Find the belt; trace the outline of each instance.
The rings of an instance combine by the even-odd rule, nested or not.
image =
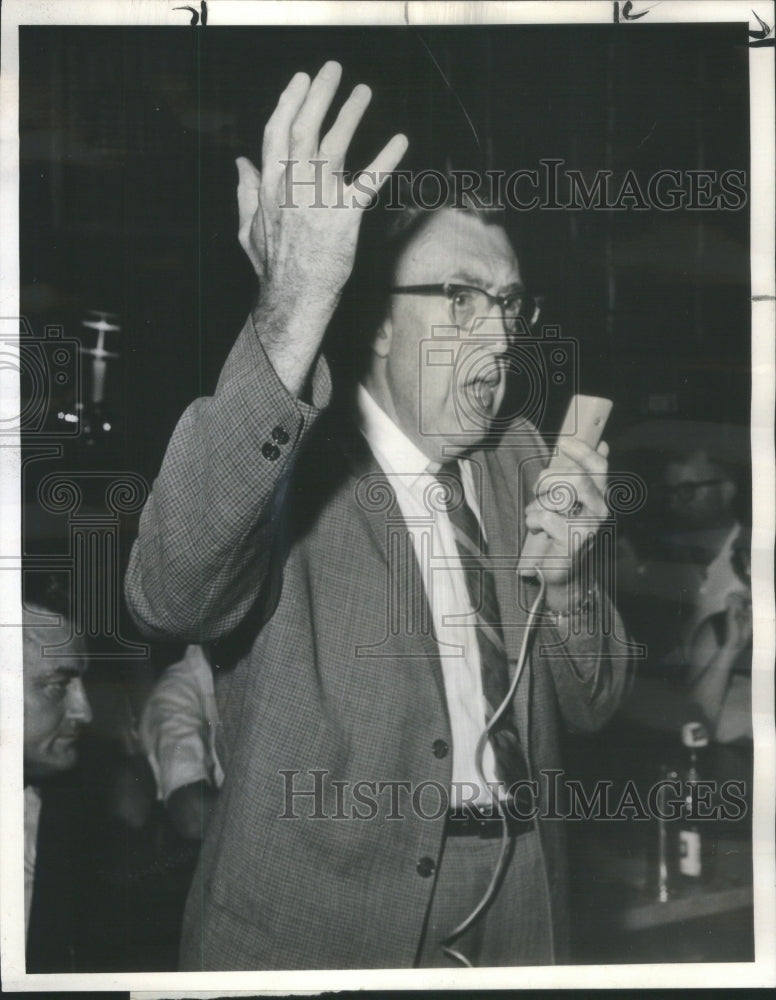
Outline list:
[[[470,836],[485,839],[501,837],[504,820],[499,813],[486,809],[481,809],[475,806],[468,806],[460,810],[449,811],[446,822],[446,837]],[[505,815],[508,836],[516,837],[528,832],[534,828],[533,820],[519,818],[506,810]]]

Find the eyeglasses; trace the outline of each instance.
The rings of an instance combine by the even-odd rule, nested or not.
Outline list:
[[[467,327],[479,318],[485,318],[497,304],[501,312],[505,331],[510,335],[529,334],[532,326],[537,323],[541,307],[540,298],[524,290],[518,290],[502,295],[492,295],[483,289],[473,286],[454,283],[426,284],[395,287],[391,289],[391,294],[443,295],[448,299],[451,322],[458,327]]]
[[[697,491],[704,487],[720,485],[726,481],[722,479],[711,479],[699,481],[687,481],[681,482],[673,486],[662,486],[659,492],[663,499],[674,497],[680,502],[687,503],[693,500]]]

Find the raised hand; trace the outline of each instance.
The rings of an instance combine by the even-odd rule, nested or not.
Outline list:
[[[372,97],[369,87],[358,84],[341,108],[331,129],[320,139],[320,128],[340,83],[342,68],[337,62],[327,62],[312,82],[306,73],[297,73],[286,87],[264,130],[261,172],[246,158],[238,159],[239,240],[260,280],[260,297],[253,321],[276,371],[289,389],[297,393],[304,383],[343,288],[352,270],[361,220],[371,194],[375,195],[407,150],[407,138],[395,134],[358,178],[358,187],[344,183],[342,172],[350,142]]]
[[[753,629],[751,595],[746,592],[737,591],[728,595],[726,606],[726,614],[724,647],[736,653],[741,652],[752,639]]]

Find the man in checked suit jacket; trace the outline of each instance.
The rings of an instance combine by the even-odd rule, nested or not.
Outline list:
[[[536,431],[524,422],[495,439],[489,431],[503,398],[508,317],[523,279],[504,230],[478,213],[449,208],[420,216],[391,250],[385,248],[388,287],[379,321],[360,330],[369,361],[353,408],[330,404],[330,380],[320,345],[353,268],[365,191],[397,166],[407,146],[404,136],[393,136],[355,187],[336,187],[348,145],[370,99],[368,87],[357,86],[322,140],[317,135],[340,80],[340,66],[328,62],[313,81],[298,73],[284,92],[264,132],[261,172],[239,160],[240,239],[260,279],[260,297],[222,372],[214,397],[196,401],[181,418],[143,515],[126,580],[129,606],[148,633],[216,644],[228,636],[235,665],[217,678],[226,778],[187,904],[181,962],[190,969],[292,969],[548,963],[563,958],[565,930],[562,822],[487,819],[495,792],[493,752],[486,742],[477,770],[475,745],[486,720],[478,650],[449,519],[431,498],[441,464],[460,456],[463,487],[487,539],[510,673],[514,677],[535,584],[519,588],[515,570],[520,534],[543,531],[558,560],[546,574],[543,628],[513,696],[513,718],[532,777],[558,768],[561,721],[591,732],[614,712],[628,679],[624,660],[610,657],[598,621],[606,600],[579,588],[565,517],[538,504],[532,488],[548,454]],[[585,522],[593,532],[606,513],[601,491],[607,454],[571,440],[564,448]],[[434,327],[451,325],[468,362],[426,365],[421,352]],[[486,303],[486,337],[468,342],[460,311],[471,295]],[[459,934],[454,931],[483,898],[496,868],[502,873],[483,913]],[[289,159],[295,162],[293,208],[282,210]],[[539,782],[537,805],[547,814],[546,782]],[[568,629],[568,612],[586,628]],[[300,184],[316,178],[318,191]]]

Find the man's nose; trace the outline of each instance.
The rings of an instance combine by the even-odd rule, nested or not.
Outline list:
[[[506,353],[510,341],[501,307],[495,304],[493,310],[481,323],[477,332],[478,336],[482,338],[483,347],[493,354],[498,355]]]
[[[68,699],[67,712],[70,719],[86,725],[92,721],[93,715],[89,700],[82,680],[78,677],[72,679],[68,687]]]

